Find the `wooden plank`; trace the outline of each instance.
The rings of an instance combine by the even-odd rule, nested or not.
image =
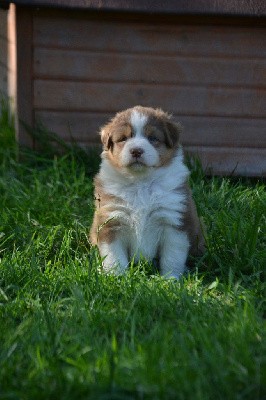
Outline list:
[[[139,104],[146,106],[161,107],[173,113],[177,113],[187,115],[201,115],[247,117],[265,117],[266,103],[266,90],[260,89],[255,90],[245,89],[214,88],[178,86],[135,84],[91,83],[60,81],[36,80],[34,83],[34,106],[38,109],[85,111],[108,111],[113,112]]]
[[[262,149],[256,148],[252,149],[248,148],[240,149],[233,148],[201,147],[187,147],[186,150],[189,154],[200,158],[203,167],[207,174],[237,176],[247,176],[266,177],[266,148]]]
[[[266,137],[265,133],[266,119],[246,119],[226,118],[194,117],[179,116],[175,115],[174,120],[182,123],[183,127],[183,131],[181,135],[181,143],[187,146],[207,146],[242,147],[266,147]],[[99,129],[114,115],[110,113],[100,113],[60,112],[38,111],[35,114],[36,121],[41,121],[46,126],[65,140],[69,141],[73,139],[82,142],[95,142],[99,141]]]
[[[39,12],[34,19],[34,46],[75,49],[85,49],[93,51],[99,51],[154,54],[168,54],[211,56],[218,57],[222,56],[258,58],[266,56],[265,38],[265,28],[252,26],[253,27],[225,26],[168,24],[144,22],[128,21],[116,19],[115,22],[98,19],[87,13],[76,14],[76,18],[60,17],[56,13],[44,16]]]
[[[60,8],[81,9],[86,10],[90,9],[100,11],[115,11],[151,13],[168,14],[184,14],[193,15],[197,14],[204,15],[238,15],[259,17],[266,16],[266,8],[263,0],[253,0],[251,3],[247,1],[240,1],[224,0],[221,2],[213,2],[213,0],[204,0],[204,2],[196,2],[193,0],[167,0],[167,2],[161,0],[154,2],[147,0],[136,0],[132,1],[118,0],[110,0],[106,1],[98,0],[92,0],[88,1],[80,0],[16,0],[15,3],[20,4],[38,6],[51,6]]]
[[[182,143],[187,146],[219,146],[240,148],[243,147],[266,147],[266,136],[265,131],[266,123],[266,119],[242,118],[210,117],[198,117],[176,116],[176,120],[181,122],[183,129],[181,136]]]
[[[33,126],[33,119],[32,78],[32,17],[30,9],[22,7],[16,7],[16,25],[17,29],[16,33],[17,51],[17,106],[18,114],[16,123],[17,125],[17,132],[19,143],[24,146],[33,147],[33,141],[22,123],[23,122],[29,126]]]
[[[104,124],[111,118],[112,114],[104,113],[69,112],[65,111],[61,112],[39,111],[35,111],[35,120],[42,123],[46,127],[57,134],[62,138],[67,141],[71,141],[72,140],[82,142],[99,142],[100,140],[99,131],[101,126]]]
[[[266,86],[266,59],[232,59],[192,57],[166,56],[137,55],[101,53],[93,53],[85,51],[77,51],[69,50],[36,48],[34,52],[34,76],[38,78],[62,79],[68,79],[88,81],[140,82],[157,83],[182,84],[197,84],[236,85],[255,85]]]
[[[195,157],[199,159],[206,175],[238,176],[244,176],[257,177],[261,178],[266,177],[266,149],[260,149],[256,148],[252,149],[247,148],[243,149],[237,149],[210,147],[184,147],[185,153],[192,157]],[[100,152],[102,148],[97,144],[89,142],[77,142],[76,144],[86,150],[94,148]]]

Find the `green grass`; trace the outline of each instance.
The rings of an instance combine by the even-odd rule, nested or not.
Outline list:
[[[14,142],[10,139],[13,128],[6,117],[0,120],[0,264],[0,399],[160,399],[209,400],[262,399],[265,394],[265,347],[263,317],[265,287],[262,275],[265,267],[265,216],[266,196],[264,182],[221,178],[204,178],[199,167],[194,169],[191,180],[196,201],[207,228],[207,251],[205,256],[197,261],[197,267],[179,282],[167,281],[158,275],[152,275],[145,260],[122,277],[105,276],[101,269],[101,262],[96,250],[90,247],[87,237],[93,213],[93,189],[88,158],[81,161],[70,151],[63,157],[48,158],[29,152],[23,153],[23,162],[16,161]]]

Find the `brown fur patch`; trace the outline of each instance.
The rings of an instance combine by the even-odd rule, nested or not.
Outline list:
[[[116,233],[121,227],[120,222],[115,219],[110,218],[110,213],[117,210],[117,205],[121,204],[121,199],[114,196],[108,194],[104,192],[100,179],[96,176],[95,181],[95,190],[94,194],[95,200],[95,210],[93,222],[90,232],[90,240],[92,244],[96,245],[100,242],[104,242],[109,243],[115,240]]]
[[[195,203],[192,197],[192,192],[187,182],[184,186],[184,189],[186,193],[187,203],[187,209],[183,217],[183,224],[181,228],[183,231],[187,232],[190,244],[190,248],[189,253],[190,256],[195,257],[201,256],[204,252],[205,248],[204,229],[198,215]]]

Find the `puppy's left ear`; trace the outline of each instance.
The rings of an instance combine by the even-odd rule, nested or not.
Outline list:
[[[111,136],[108,130],[109,129],[102,128],[100,132],[101,138],[101,140],[103,144],[104,150],[108,150],[112,147],[113,143]]]
[[[179,142],[179,138],[180,134],[182,131],[182,127],[180,123],[173,122],[171,121],[167,121],[165,124],[165,134],[166,142],[167,146],[171,148],[178,147]]]

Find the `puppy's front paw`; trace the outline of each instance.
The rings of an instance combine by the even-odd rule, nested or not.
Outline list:
[[[124,274],[127,268],[127,265],[123,266],[122,266],[118,263],[114,263],[110,265],[110,264],[105,262],[105,259],[102,264],[103,268],[105,272],[110,274],[119,276]]]

